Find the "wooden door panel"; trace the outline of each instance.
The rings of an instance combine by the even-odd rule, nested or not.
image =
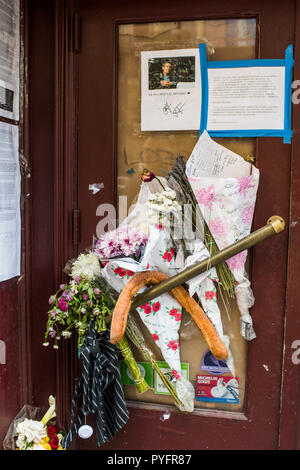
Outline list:
[[[78,206],[82,215],[82,230],[79,251],[90,245],[99,219],[95,213],[100,203],[116,203],[117,189],[117,166],[116,162],[117,146],[117,83],[118,79],[117,58],[117,25],[124,23],[191,20],[196,19],[255,17],[260,31],[258,57],[263,58],[282,58],[286,47],[293,43],[295,6],[293,1],[285,2],[284,6],[279,2],[240,1],[222,2],[195,2],[188,0],[183,3],[176,0],[166,5],[155,0],[151,2],[99,2],[95,0],[75,1],[75,9],[81,17],[81,50],[76,59],[74,74],[76,85],[77,114]],[[130,407],[130,419],[124,430],[120,431],[111,442],[102,447],[108,449],[151,449],[208,448],[231,449],[240,448],[273,449],[277,447],[278,436],[282,358],[283,352],[284,317],[288,234],[287,229],[284,233],[260,244],[253,248],[252,283],[256,301],[252,312],[257,338],[248,345],[247,372],[247,391],[243,413],[236,414],[202,411],[190,415],[172,411],[170,419],[165,422],[161,422],[162,409],[148,404],[142,408]],[[288,227],[289,216],[290,166],[291,145],[287,145],[277,138],[258,138],[256,151],[257,163],[261,176],[253,230],[265,224],[269,216],[277,214],[285,218]],[[88,189],[88,184],[104,182],[104,189],[94,196]],[[82,440],[76,444],[82,448],[90,448],[95,442]],[[270,33],[275,27],[277,32],[270,41]]]

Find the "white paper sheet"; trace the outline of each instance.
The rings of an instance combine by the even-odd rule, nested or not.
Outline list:
[[[145,51],[141,53],[141,131],[190,130],[198,130],[200,126],[201,102],[201,86],[200,59],[198,49],[181,49],[175,50]],[[171,65],[163,69],[163,65],[167,62]],[[164,78],[168,77],[168,85]]]
[[[20,11],[19,0],[0,0],[0,116],[15,120],[19,120],[19,71],[20,49]]]
[[[251,67],[225,68],[208,69],[208,81],[209,87],[207,128],[209,131],[222,130],[242,130],[261,129],[284,130],[284,107],[285,85],[285,67],[268,67]]]
[[[16,276],[20,275],[21,228],[20,205],[20,192],[21,182],[19,162],[18,137],[18,126],[0,122],[0,282],[7,280]]]

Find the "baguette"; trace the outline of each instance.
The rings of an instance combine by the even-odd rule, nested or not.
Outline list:
[[[158,271],[146,271],[135,274],[125,286],[120,294],[113,313],[111,325],[110,340],[111,344],[117,344],[124,335],[132,300],[139,290],[144,286],[155,285],[167,279],[167,275]],[[220,360],[225,360],[228,356],[228,352],[220,337],[212,323],[198,303],[194,300],[181,285],[170,290],[170,293],[192,317],[195,322],[201,331],[207,343],[210,350],[215,357]]]

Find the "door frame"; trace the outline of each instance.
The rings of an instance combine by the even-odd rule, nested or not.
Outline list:
[[[253,231],[266,223],[266,214],[274,215],[282,197],[286,202],[280,214],[286,220],[286,231],[278,237],[274,237],[271,242],[276,254],[277,266],[274,273],[274,259],[264,256],[270,252],[270,243],[264,242],[253,249],[253,290],[257,294],[252,313],[258,336],[248,350],[248,389],[245,401],[245,413],[217,412],[200,411],[188,416],[173,410],[173,428],[178,429],[188,425],[195,433],[199,427],[205,426],[209,431],[217,425],[225,435],[229,432],[231,423],[235,423],[231,442],[224,442],[225,448],[231,448],[245,428],[249,428],[249,442],[257,442],[254,423],[259,423],[264,433],[270,424],[278,429],[278,434],[271,444],[273,448],[300,448],[298,396],[300,392],[300,372],[291,361],[292,341],[300,337],[300,326],[297,320],[297,307],[300,301],[296,275],[299,255],[296,251],[300,227],[297,223],[290,228],[292,222],[297,222],[297,214],[300,197],[299,191],[300,167],[297,148],[300,126],[300,111],[297,106],[293,106],[293,123],[294,135],[291,146],[282,144],[278,138],[257,138],[258,164],[262,174],[258,197],[265,200],[257,209],[254,217]],[[55,60],[55,131],[54,166],[54,220],[55,282],[61,280],[62,269],[66,260],[76,255],[76,245],[72,245],[72,211],[78,207],[74,189],[77,178],[76,168],[77,148],[76,126],[78,109],[76,100],[79,45],[78,41],[73,42],[74,15],[78,13],[76,0],[56,0]],[[244,1],[232,1],[229,11],[215,10],[216,6],[207,5],[201,15],[201,19],[255,17],[259,18],[260,42],[260,58],[273,58],[274,40],[269,39],[273,21],[278,20],[282,26],[292,23],[291,14],[286,7],[287,15],[282,21],[278,7],[272,19],[268,15],[268,2],[253,1],[249,8]],[[72,348],[65,345],[58,355],[57,372],[58,415],[64,425],[69,421],[70,401],[76,377],[77,368],[72,357]],[[137,405],[129,403],[131,416],[128,433],[134,430],[136,436],[144,433],[145,425],[150,429],[159,419],[162,408],[158,405]],[[295,45],[295,77],[300,67],[296,64],[300,57],[299,45],[300,15],[297,1],[295,1],[295,28],[291,32],[289,42]],[[271,201],[267,198],[270,187],[264,187],[264,173],[274,168],[270,189],[275,189],[278,172],[283,172],[285,180]],[[114,19],[113,37],[115,53],[117,42],[117,28],[119,24],[135,22],[138,18],[118,12],[118,17]],[[266,408],[276,422],[265,423],[256,407],[260,396],[265,396]],[[267,286],[270,300],[266,300],[259,286],[267,271],[272,271],[273,286]],[[111,443],[103,448],[123,448],[122,433]],[[259,387],[259,383],[265,383],[267,374],[270,381],[271,395]],[[178,17],[174,14],[162,14],[161,21],[174,21]],[[272,334],[269,323],[275,321],[276,335]],[[281,306],[278,310],[285,313],[279,319],[274,303]],[[174,439],[173,445],[178,447],[180,440],[180,432]],[[277,54],[280,59],[287,44],[283,44]],[[157,21],[158,17],[149,14],[147,22]],[[117,96],[117,77],[114,76],[114,96]],[[114,115],[117,116],[117,100],[113,99]],[[268,312],[268,319],[261,318],[260,311]],[[162,438],[158,446],[170,446]],[[283,345],[283,351],[278,346],[278,335]],[[276,396],[276,415],[272,394]],[[137,437],[136,445],[141,447],[142,441]],[[198,19],[187,14],[183,19]],[[282,368],[282,375],[272,372]],[[253,401],[247,406],[249,393]],[[288,265],[284,262],[288,256]],[[254,366],[260,362],[260,368]],[[286,188],[287,182],[291,188]],[[266,340],[261,339],[267,335]]]

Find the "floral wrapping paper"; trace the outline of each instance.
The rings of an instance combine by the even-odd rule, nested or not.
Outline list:
[[[213,141],[205,131],[200,137],[187,163],[186,173],[204,218],[219,248],[222,249],[249,235],[251,228],[259,180],[259,170],[241,157]],[[241,313],[241,334],[247,339],[253,339],[255,335],[252,325],[252,319],[248,309],[253,305],[254,299],[250,284],[245,271],[245,264],[247,256],[247,249],[226,261],[238,285],[236,291],[237,302]]]

